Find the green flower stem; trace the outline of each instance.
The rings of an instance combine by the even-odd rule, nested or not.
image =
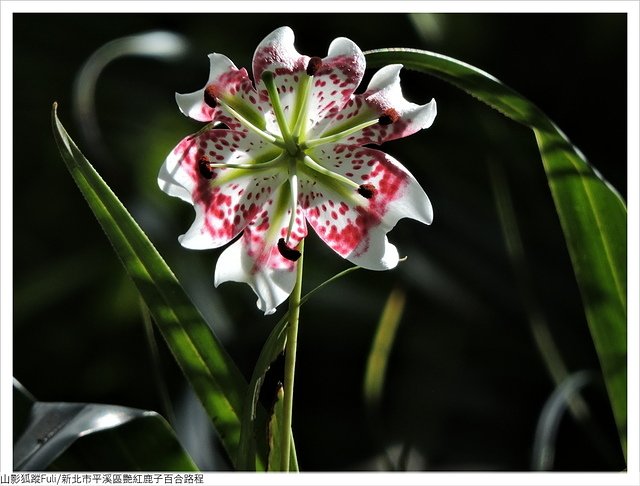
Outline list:
[[[304,247],[304,240],[301,240],[298,246],[301,255],[297,262],[297,267],[296,282],[292,293],[289,299],[289,324],[285,352],[283,423],[281,431],[281,471],[288,472],[290,465],[291,433],[293,396],[296,356],[299,313],[301,301]]]

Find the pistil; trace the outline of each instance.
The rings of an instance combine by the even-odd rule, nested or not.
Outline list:
[[[357,132],[378,124],[386,126],[394,123],[399,120],[400,116],[395,109],[389,108],[382,113],[377,119],[370,120],[334,133],[329,134],[329,135],[308,141],[301,144],[301,149],[304,150],[328,143],[335,143]]]

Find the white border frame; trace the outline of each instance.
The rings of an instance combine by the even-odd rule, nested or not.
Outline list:
[[[1,113],[0,124],[0,259],[0,397],[1,432],[0,437],[0,470],[4,475],[12,472],[12,389],[13,353],[12,346],[13,252],[12,216],[13,210],[13,134],[12,130],[13,116],[13,13],[94,12],[159,12],[360,12],[365,4],[367,12],[489,12],[619,12],[628,14],[628,213],[628,320],[628,412],[628,473],[406,473],[400,474],[378,473],[305,473],[300,475],[228,473],[205,473],[205,484],[243,484],[256,483],[274,485],[365,483],[372,486],[393,484],[498,485],[580,484],[586,486],[607,484],[640,485],[639,412],[639,322],[639,232],[639,148],[638,144],[639,120],[639,5],[636,1],[443,1],[433,2],[411,1],[316,1],[180,1],[98,1],[92,2],[70,1],[1,1],[0,6],[0,74]]]

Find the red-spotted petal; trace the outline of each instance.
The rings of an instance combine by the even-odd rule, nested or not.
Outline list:
[[[398,262],[398,250],[387,241],[386,233],[392,229],[399,219],[408,217],[430,225],[432,218],[432,208],[428,197],[413,176],[394,158],[378,150],[341,144],[321,146],[313,151],[312,157],[323,166],[350,179],[360,185],[366,184],[371,193],[369,198],[363,197],[356,190],[336,181],[320,178],[301,180],[300,201],[309,223],[323,240],[340,255],[357,265],[374,270],[382,270],[395,267]]]
[[[184,94],[176,94],[176,101],[181,111],[186,115],[199,121],[207,122],[212,121],[224,123],[231,129],[242,129],[242,125],[233,115],[229,113],[220,105],[211,106],[205,102],[205,91],[209,89],[209,94],[217,98],[221,98],[247,118],[252,119],[259,118],[268,105],[261,103],[252,82],[245,68],[238,69],[230,59],[222,54],[214,53],[209,55],[210,69],[209,78],[204,88],[192,93]]]
[[[385,66],[375,73],[370,82],[366,91],[362,94],[356,95],[351,99],[347,103],[324,129],[324,134],[340,132],[364,122],[377,119],[383,116],[390,117],[394,121],[389,124],[376,124],[352,134],[345,138],[342,142],[356,145],[379,144],[391,140],[408,136],[420,130],[431,126],[437,114],[437,109],[435,99],[424,105],[418,105],[408,101],[404,98],[401,88],[399,75],[402,65],[397,64]]]
[[[280,97],[280,102],[285,116],[290,123],[296,106],[296,99],[302,77],[306,71],[306,67],[310,58],[297,52],[294,46],[294,33],[290,27],[280,27],[270,34],[261,42],[254,53],[253,62],[253,74],[261,102],[267,103],[269,99],[268,93],[262,78],[263,72],[268,71],[274,74],[274,81]],[[277,127],[275,119],[272,115],[268,128]]]
[[[312,81],[311,101],[308,108],[308,124],[310,137],[319,132],[327,122],[337,116],[342,108],[348,101],[361,82],[366,66],[364,55],[358,46],[347,38],[337,38],[330,45],[327,57],[323,59]]]
[[[286,175],[272,168],[246,170],[229,168],[208,168],[208,163],[245,164],[269,162],[279,154],[272,147],[250,133],[216,129],[183,139],[167,158],[159,174],[158,182],[161,189],[170,195],[178,197],[194,205],[196,217],[191,227],[179,240],[183,246],[196,249],[216,248],[229,242],[260,214],[262,206],[268,203],[276,189],[286,180]]]
[[[249,284],[258,298],[257,303],[258,308],[267,314],[275,313],[275,308],[289,296],[295,284],[295,262],[284,257],[277,248],[278,239],[286,237],[291,211],[288,207],[290,193],[286,185],[280,187],[273,196],[262,208],[260,212],[247,227],[241,237],[223,252],[217,263],[215,273],[215,286],[228,281],[241,282]],[[292,249],[308,234],[302,210],[298,208],[288,245]]]
[[[263,71],[269,71],[273,73],[277,76],[291,75],[305,71],[309,60],[309,56],[302,55],[295,49],[294,44],[295,35],[292,29],[288,27],[282,27],[277,29],[263,39],[256,49],[253,58],[253,74],[257,84],[262,77]]]
[[[365,68],[364,56],[358,46],[347,38],[337,38],[330,45],[327,56],[322,59],[311,81],[310,98],[307,110],[307,129],[322,121],[324,117],[333,115],[346,103],[362,80]],[[253,73],[261,100],[266,102],[268,98],[267,91],[261,78],[264,71],[268,71],[274,74],[274,81],[280,96],[280,101],[285,115],[290,122],[299,101],[299,93],[303,79],[307,77],[307,68],[310,58],[297,52],[294,46],[294,32],[288,27],[283,27],[276,30],[265,38],[255,51],[253,62]]]

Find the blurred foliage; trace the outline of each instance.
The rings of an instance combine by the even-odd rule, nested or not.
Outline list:
[[[230,351],[246,378],[250,376],[263,343],[284,309],[265,319],[255,307],[255,298],[246,286],[228,284],[214,290],[212,274],[219,250],[198,252],[181,249],[176,238],[192,223],[193,208],[158,191],[155,177],[166,154],[180,138],[200,126],[179,114],[172,93],[200,89],[208,71],[207,53],[220,51],[247,68],[257,43],[274,28],[287,24],[296,31],[298,51],[322,56],[333,37],[348,36],[364,50],[385,47],[413,47],[441,52],[484,69],[524,95],[549,115],[623,196],[626,192],[626,17],[622,14],[446,14],[432,16],[325,14],[269,15],[191,14],[14,14],[14,303],[14,374],[40,400],[111,403],[163,412],[136,292],[59,158],[48,122],[51,102],[59,101],[63,122],[72,134],[80,132],[81,120],[70,119],[74,78],[87,58],[105,43],[120,37],[160,28],[184,35],[192,45],[187,57],[168,63],[130,57],[117,60],[105,68],[96,88],[97,114],[106,150],[75,140],[147,233]],[[432,227],[403,220],[389,236],[408,260],[393,272],[354,272],[315,295],[302,309],[293,425],[301,470],[356,470],[377,468],[376,457],[400,444],[427,470],[528,470],[538,418],[554,387],[531,333],[527,309],[520,296],[495,206],[487,162],[499,164],[505,172],[531,273],[531,288],[546,316],[553,339],[569,371],[593,370],[600,381],[600,370],[534,138],[529,131],[435,78],[403,71],[403,87],[408,99],[423,103],[435,97],[440,112],[432,129],[385,145],[385,149],[408,167],[429,194],[436,212]],[[555,467],[560,470],[619,470],[625,466],[604,387],[588,386],[582,392],[591,414],[588,424],[564,417],[557,435]],[[407,300],[389,360],[379,416],[368,418],[362,392],[367,357],[384,303],[392,288],[402,289]],[[207,419],[196,413],[182,376],[166,349],[160,346],[160,364],[176,406],[176,428],[188,449],[200,448],[203,455],[190,454],[205,469],[225,469],[229,463],[193,434],[208,430]],[[348,265],[312,236],[306,244],[305,289],[310,289]],[[276,362],[266,380],[265,403],[273,404],[280,366]],[[40,159],[36,175],[33,157]]]
[[[197,471],[192,460],[181,446],[174,432],[163,417],[154,412],[119,406],[84,403],[50,402],[39,402],[14,379],[13,399],[15,412],[20,418],[17,422],[20,435],[15,442],[13,464],[16,471],[116,471],[120,470],[155,471]]]

